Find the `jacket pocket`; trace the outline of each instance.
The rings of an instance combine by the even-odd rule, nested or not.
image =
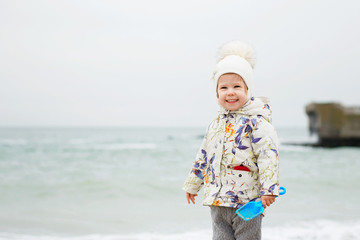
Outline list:
[[[242,190],[240,191],[246,190],[250,188],[254,185],[255,181],[253,177],[251,176],[253,175],[252,172],[247,171],[237,170],[231,169],[228,174],[229,180],[230,185],[233,185],[235,190]]]

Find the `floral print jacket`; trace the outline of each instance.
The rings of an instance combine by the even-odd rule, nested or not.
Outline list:
[[[263,195],[279,195],[278,139],[274,128],[271,123],[271,111],[267,99],[263,98],[251,98],[242,108],[236,111],[228,111],[221,107],[218,117],[210,124],[201,146],[198,152],[190,173],[184,183],[183,190],[192,194],[196,194],[204,185],[204,191],[205,195],[203,205],[212,205],[238,208],[250,201],[255,200]],[[244,170],[235,170],[237,166]]]

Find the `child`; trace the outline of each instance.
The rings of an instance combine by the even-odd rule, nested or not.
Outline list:
[[[213,239],[261,239],[261,227],[262,215],[247,222],[237,216],[235,212],[238,208],[250,201],[261,200],[264,208],[271,205],[279,194],[278,145],[277,135],[271,123],[271,111],[266,98],[253,98],[253,79],[254,51],[249,45],[235,40],[223,46],[219,52],[219,60],[216,66],[213,77],[216,85],[216,92],[220,110],[218,116],[209,126],[191,171],[184,184],[183,189],[186,193],[187,202],[195,204],[195,197],[204,184],[204,205],[210,206],[213,225]]]

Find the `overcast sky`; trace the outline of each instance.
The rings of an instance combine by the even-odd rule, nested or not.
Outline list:
[[[274,125],[278,127],[287,126],[307,126],[307,119],[304,110],[305,105],[311,102],[327,102],[334,101],[347,105],[360,105],[360,30],[360,1],[319,1],[313,0],[291,1],[239,1],[185,0],[179,1],[157,0],[112,1],[78,0],[10,0],[0,0],[0,126],[207,126],[216,115],[218,108],[211,76],[216,60],[216,51],[220,45],[234,39],[243,40],[253,45],[257,54],[254,85],[255,96],[268,96],[272,104]]]

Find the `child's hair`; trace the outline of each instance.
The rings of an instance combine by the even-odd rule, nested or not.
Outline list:
[[[242,78],[245,83],[247,87],[247,98],[250,99],[253,93],[253,70],[255,63],[255,52],[253,48],[249,45],[243,42],[239,41],[233,41],[223,45],[218,51],[218,61],[214,71],[213,78],[215,82],[216,90],[217,92],[218,82],[221,75],[228,73],[234,73],[238,75]]]

